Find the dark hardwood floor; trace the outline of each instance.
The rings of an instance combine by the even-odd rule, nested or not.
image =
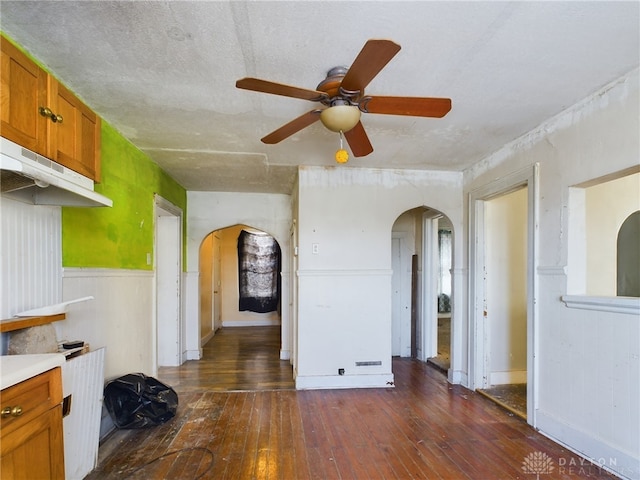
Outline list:
[[[179,395],[180,403],[176,417],[162,425],[144,430],[118,430],[100,447],[99,466],[86,479],[276,479],[291,480],[314,479],[466,479],[472,480],[616,478],[578,457],[535,431],[522,420],[482,396],[462,387],[448,384],[445,377],[433,367],[410,359],[393,359],[396,388],[298,391],[292,389],[290,364],[278,360],[278,328],[262,327],[230,331],[222,329],[205,349],[205,359],[174,369],[162,369],[158,378],[174,386]]]
[[[180,393],[191,391],[233,391],[287,389],[295,389],[290,361],[279,360],[280,344],[280,327],[264,327],[236,328],[223,328],[218,330],[213,337],[203,348],[203,359],[199,361],[189,361],[179,367],[160,367],[159,378]]]

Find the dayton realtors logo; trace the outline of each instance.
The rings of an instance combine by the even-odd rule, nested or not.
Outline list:
[[[557,468],[553,459],[545,453],[540,451],[536,451],[528,454],[524,459],[522,465],[522,471],[526,474],[536,475],[536,480],[540,480],[541,475],[549,474],[556,470],[561,475],[572,475],[581,476],[597,474],[601,474],[603,470],[616,469],[617,465],[617,458],[612,458],[590,459],[573,456],[567,457],[559,457],[557,460]]]
[[[525,474],[536,474],[536,479],[539,480],[541,474],[550,474],[554,469],[554,462],[546,453],[537,451],[539,452],[532,452],[524,458],[522,469]]]

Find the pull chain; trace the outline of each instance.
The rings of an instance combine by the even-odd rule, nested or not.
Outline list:
[[[341,131],[339,132],[340,138],[340,149],[336,152],[335,157],[336,162],[342,164],[347,162],[349,158],[349,154],[348,153],[343,147],[343,132]]]

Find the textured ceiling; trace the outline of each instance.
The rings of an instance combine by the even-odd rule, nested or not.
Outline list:
[[[350,65],[368,38],[390,38],[403,48],[366,88],[369,95],[449,97],[454,104],[450,113],[441,119],[364,114],[362,120],[375,151],[369,156],[351,159],[345,168],[356,167],[463,170],[639,65],[639,2],[401,2],[397,1],[375,2],[115,1],[0,1],[0,28],[24,47],[99,114],[189,190],[236,191],[290,193],[298,165],[333,165],[340,138],[318,122],[276,145],[263,145],[262,137],[319,104],[296,99],[235,89],[235,81],[247,75],[314,90],[332,66]]]

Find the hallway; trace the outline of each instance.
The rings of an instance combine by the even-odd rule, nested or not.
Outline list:
[[[144,430],[117,430],[100,447],[98,467],[86,479],[280,479],[284,480],[323,479],[461,479],[476,480],[536,478],[536,474],[544,474],[545,479],[615,478],[539,434],[524,422],[480,395],[459,386],[448,384],[444,376],[434,368],[410,359],[393,358],[395,388],[295,391],[280,376],[290,369],[289,363],[278,360],[277,329],[250,328],[244,332],[223,330],[215,336],[221,341],[207,346],[204,359],[175,369],[162,369],[160,379],[175,386],[180,402],[176,417],[162,425]],[[217,364],[223,366],[219,386],[213,383]],[[237,391],[219,391],[225,381]],[[261,375],[271,370],[277,372],[271,380]],[[242,366],[242,371],[233,374],[233,364]],[[248,378],[251,371],[258,374],[255,381]],[[237,390],[254,385],[259,388],[243,391]],[[274,358],[282,367],[274,369]],[[265,389],[269,384],[279,389]]]
[[[159,367],[159,379],[171,386],[179,393],[191,391],[236,391],[259,390],[294,389],[292,366],[288,361],[279,359],[280,347],[280,326],[261,326],[257,327],[232,327],[219,329],[211,339],[203,346],[203,358],[199,361],[188,361],[179,367]]]

